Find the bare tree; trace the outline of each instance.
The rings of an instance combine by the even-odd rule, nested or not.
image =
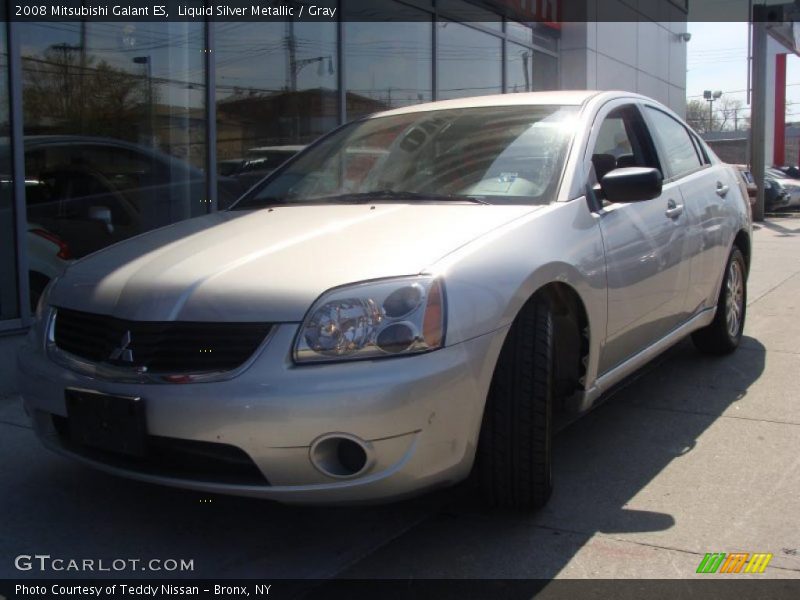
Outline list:
[[[716,111],[719,117],[719,130],[738,130],[747,128],[749,121],[744,114],[744,104],[741,99],[730,97],[723,97],[718,101],[718,105]]]
[[[702,100],[695,99],[687,101],[686,112],[686,120],[689,125],[699,133],[705,133],[711,131],[718,131],[720,128],[720,120],[718,114],[710,114],[708,102]]]
[[[30,56],[23,58],[23,91],[25,120],[40,131],[56,130],[92,135],[105,135],[124,138],[134,136],[143,118],[143,109],[150,100],[146,77],[131,73],[89,56],[80,61],[76,51],[68,47],[50,47],[40,56]]]

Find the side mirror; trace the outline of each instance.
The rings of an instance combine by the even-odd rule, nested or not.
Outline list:
[[[648,200],[658,197],[662,191],[663,178],[659,169],[643,167],[626,167],[615,169],[609,172],[602,178],[600,185],[605,199],[612,203],[624,203]]]
[[[114,231],[114,226],[112,220],[112,216],[110,208],[102,206],[91,206],[88,211],[88,218],[94,221],[98,221],[105,224],[107,232],[111,235]]]

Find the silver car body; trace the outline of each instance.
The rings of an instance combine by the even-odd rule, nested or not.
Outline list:
[[[39,436],[51,448],[105,470],[146,481],[206,491],[247,495],[300,503],[333,503],[390,499],[463,480],[472,468],[487,393],[506,333],[523,304],[541,287],[558,282],[576,292],[586,312],[589,345],[580,390],[568,401],[571,411],[587,411],[609,388],[681,338],[713,320],[725,265],[736,237],[750,235],[749,211],[732,167],[722,164],[704,144],[709,165],[677,180],[665,179],[661,198],[592,210],[585,195],[598,126],[609,112],[622,105],[650,105],[672,114],[649,98],[622,92],[545,92],[455,100],[401,109],[386,114],[474,106],[560,104],[580,107],[558,195],[547,206],[405,203],[278,207],[271,211],[223,212],[181,222],[115,245],[72,265],[51,289],[41,317],[18,356],[21,390]],[[258,350],[241,368],[203,383],[177,384],[154,380],[144,374],[82,362],[61,352],[47,340],[56,306],[135,320],[160,321],[270,322],[276,324]],[[293,341],[308,309],[326,290],[360,281],[428,273],[441,277],[446,291],[447,330],[444,348],[419,355],[328,364],[296,365],[292,357]],[[52,415],[66,415],[64,390],[71,387],[145,399],[149,435],[230,444],[245,451],[269,482],[257,485],[165,476],[93,459],[62,446],[54,432]],[[353,437],[367,449],[368,465],[354,477],[334,477],[317,469],[309,456],[316,442],[333,434]]]

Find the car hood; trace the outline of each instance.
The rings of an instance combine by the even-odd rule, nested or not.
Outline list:
[[[336,205],[279,207],[269,210],[220,212],[168,226],[116,244],[73,264],[51,291],[50,303],[55,306],[110,315],[125,319],[155,321],[258,321],[281,322],[300,321],[316,297],[330,288],[359,281],[420,273],[445,255],[480,236],[537,208],[530,206],[495,206],[472,204],[423,204]]]

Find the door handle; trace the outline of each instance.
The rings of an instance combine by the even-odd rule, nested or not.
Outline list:
[[[674,200],[670,199],[667,204],[667,208],[665,214],[668,218],[675,219],[679,217],[683,212],[684,208],[683,204],[677,204]]]
[[[716,193],[721,197],[725,197],[729,190],[728,186],[721,183],[722,182],[717,182]]]

